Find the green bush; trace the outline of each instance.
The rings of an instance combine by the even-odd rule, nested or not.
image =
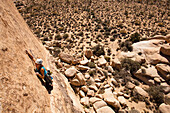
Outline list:
[[[65,39],[66,39],[70,36],[68,34],[64,34],[63,37]]]
[[[137,104],[138,102],[139,101],[143,101],[144,102],[146,97],[143,96],[139,94],[135,91],[132,91],[131,93],[132,101],[136,102]]]
[[[96,67],[94,62],[89,62],[88,65],[88,67],[93,68],[95,68]]]
[[[124,41],[126,42],[121,42],[119,45],[121,50],[127,52],[128,51],[132,51],[133,49],[131,41]]]
[[[135,73],[138,69],[139,71],[140,65],[140,63],[136,61],[134,61],[128,58],[124,58],[126,59],[122,59],[121,62],[122,67],[126,69],[127,71],[128,69],[131,73]]]
[[[128,11],[125,11],[125,13],[124,13],[127,17],[128,15]]]
[[[131,81],[131,74],[126,71],[126,70],[123,69],[119,71],[116,70],[115,72],[115,76],[113,77],[117,80],[116,81],[120,82],[122,86],[126,85],[127,82]],[[121,81],[122,82],[119,81],[120,79]]]
[[[165,23],[161,22],[157,24],[159,25],[157,26],[163,27],[165,25],[163,24]]]
[[[158,106],[162,103],[164,102],[164,96],[163,91],[161,86],[152,86],[148,88],[147,91],[148,92],[150,96],[150,100],[153,102],[155,102]]]
[[[59,34],[55,36],[55,40],[61,40],[62,38],[60,34]]]
[[[87,86],[93,85],[95,82],[90,79],[88,79],[86,83]]]
[[[136,32],[130,36],[130,41],[132,41],[132,43],[139,42],[141,37],[139,33],[137,32]]]
[[[107,62],[110,62],[110,57],[108,56],[103,57],[105,58]]]
[[[77,35],[81,36],[85,35],[84,34],[82,31],[77,34]]]
[[[105,55],[104,47],[103,46],[98,44],[99,45],[97,45],[92,48],[93,52],[93,54],[99,57],[101,55]]]
[[[101,87],[103,88],[100,88],[98,93],[100,94],[104,94],[105,92],[105,88]]]

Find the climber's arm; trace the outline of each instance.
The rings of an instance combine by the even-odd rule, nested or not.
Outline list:
[[[26,53],[33,62],[35,63],[35,60],[33,56],[26,50],[25,53],[26,51]]]
[[[42,69],[40,70],[41,74],[40,75],[37,71],[36,75],[40,77],[42,79],[44,79],[45,75],[44,77],[44,69]]]

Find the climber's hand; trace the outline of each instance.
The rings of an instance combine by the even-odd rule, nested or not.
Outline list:
[[[29,54],[27,50],[25,50],[26,54]]]

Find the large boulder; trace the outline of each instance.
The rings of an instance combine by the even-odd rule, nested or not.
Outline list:
[[[125,87],[130,89],[134,89],[135,87],[136,86],[132,83],[130,82],[127,82]]]
[[[170,66],[166,64],[158,64],[157,63],[156,68],[160,74],[164,79],[168,81],[169,79],[170,81]]]
[[[165,36],[161,35],[156,35],[153,37],[148,38],[151,40],[154,39],[164,40],[168,42],[169,44],[170,42],[170,34],[169,34]]]
[[[85,79],[83,74],[81,73],[80,73],[76,74],[76,75],[73,79],[72,81],[71,79],[71,84],[74,86],[80,86],[85,85]]]
[[[72,67],[70,68],[65,71],[65,75],[68,77],[74,77],[78,70],[74,67]]]
[[[118,99],[121,105],[126,106],[127,106],[127,103],[125,98],[123,97],[125,96],[119,96]]]
[[[81,90],[79,92],[80,97],[85,97],[85,93]]]
[[[80,64],[83,65],[87,65],[89,61],[90,60],[85,59],[87,60],[84,60],[80,61]]]
[[[105,59],[103,55],[99,57],[101,58],[98,59],[98,65],[101,66],[106,65],[107,61]]]
[[[120,70],[121,68],[121,63],[119,59],[117,58],[113,59],[111,62],[111,66],[115,69],[116,69]]]
[[[85,55],[88,59],[92,58],[90,57],[94,55],[93,54],[92,50],[88,49],[86,50],[85,51]]]
[[[82,86],[81,88],[82,92],[83,90],[86,94],[88,90],[88,87],[86,86]]]
[[[131,46],[133,46],[133,52],[137,53],[138,54],[140,53],[142,57],[144,57],[147,63],[153,64],[164,63],[169,63],[168,59],[160,55],[160,47],[161,47],[163,42],[165,41],[162,40],[151,40],[147,41],[142,41],[135,43]]]
[[[134,91],[144,97],[149,97],[148,93],[140,87],[136,86],[134,89]]]
[[[93,97],[95,93],[94,90],[88,90],[87,95],[88,96]]]
[[[135,52],[131,52],[127,51],[129,52],[120,52],[116,54],[118,55],[116,55],[120,60],[126,58],[127,58],[131,59],[140,63],[144,63],[146,61],[144,57],[139,55],[137,55],[139,54]]]
[[[170,34],[167,34],[165,39],[169,44],[170,42]]]
[[[116,113],[108,106],[107,106],[106,102],[98,98],[94,97],[93,97],[91,98],[90,99],[90,104],[93,104],[93,107],[96,112],[97,113]]]
[[[85,85],[85,79],[83,74],[82,73],[78,73],[76,76],[78,79],[80,83],[80,85]]]
[[[93,104],[94,109],[96,110],[102,107],[107,106],[106,102],[105,102],[102,100],[98,101]]]
[[[72,55],[65,53],[61,52],[59,55],[59,58],[64,62],[68,63],[72,63],[74,61],[74,57]]]
[[[162,54],[170,56],[170,45],[163,45],[162,47],[161,45],[160,51]]]
[[[114,96],[111,90],[111,88],[107,89],[105,89],[105,93],[103,95],[104,101],[108,104],[116,109],[119,109],[120,107],[120,103],[119,102]]]
[[[96,97],[91,97],[89,101],[90,101],[90,104],[93,104],[98,101],[101,101],[101,99]]]
[[[90,105],[89,102],[89,97],[85,97],[81,98],[80,102],[82,105],[89,106]]]
[[[77,68],[82,71],[85,71],[90,69],[88,66],[78,65]]]
[[[159,106],[159,111],[162,113],[169,113],[170,111],[170,105],[165,105],[167,104],[163,103]]]
[[[157,72],[156,68],[153,66],[148,66],[148,68],[144,67],[140,67],[142,68],[140,69],[133,75],[142,81],[149,85],[151,85],[155,84],[154,79],[155,78],[161,79],[160,78],[160,77]]]
[[[109,106],[105,106],[96,110],[97,113],[115,113]]]
[[[169,104],[170,106],[170,94],[169,92],[166,96],[165,94],[165,104]]]

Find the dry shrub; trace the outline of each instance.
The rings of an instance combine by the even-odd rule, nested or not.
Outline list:
[[[135,73],[138,69],[139,71],[140,65],[140,63],[136,61],[134,61],[128,58],[124,58],[126,59],[122,59],[121,62],[122,67],[126,69],[124,70],[128,70],[132,73]]]
[[[164,102],[164,96],[162,88],[163,89],[161,86],[151,86],[151,87],[147,89],[147,93],[148,92],[150,96],[150,100],[155,103],[159,106],[160,104]]]

